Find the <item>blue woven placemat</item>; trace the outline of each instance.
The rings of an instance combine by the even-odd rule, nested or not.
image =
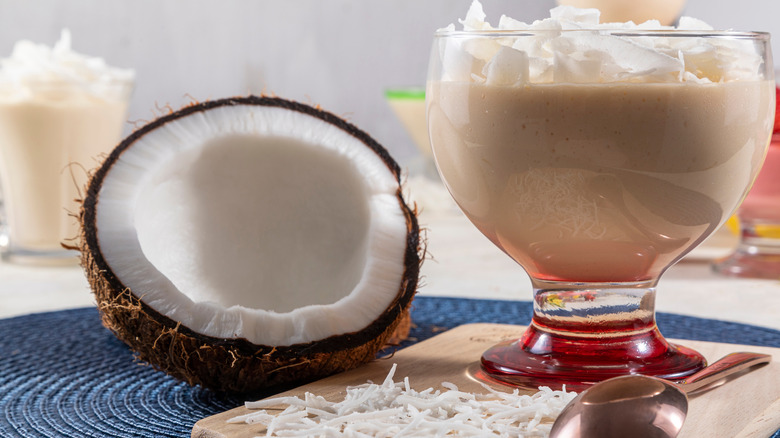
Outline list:
[[[132,353],[106,329],[102,327],[97,310],[93,308],[80,309],[38,314],[0,320],[0,437],[138,437],[143,438],[188,437],[195,422],[205,417],[239,406],[245,400],[189,386],[134,360]],[[428,338],[446,329],[472,322],[529,324],[532,305],[528,302],[416,297],[412,315],[415,325],[405,346]],[[656,317],[665,337],[780,347],[780,331],[735,323],[660,313]],[[780,438],[780,430],[771,437]]]

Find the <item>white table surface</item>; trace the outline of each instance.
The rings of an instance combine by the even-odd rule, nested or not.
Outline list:
[[[419,219],[422,226],[426,229],[428,257],[422,266],[420,295],[519,300],[530,301],[532,294],[530,282],[523,270],[482,236],[453,205],[441,187],[410,181],[406,184],[414,190],[415,196],[422,209]],[[721,231],[670,270],[659,281],[656,311],[738,322],[780,329],[780,280],[739,279],[722,277],[713,273],[710,266],[714,258],[727,254],[737,239],[726,231]],[[2,262],[0,266],[0,318],[39,312],[91,306],[95,304],[84,275],[79,266],[63,267],[38,267],[18,265]]]

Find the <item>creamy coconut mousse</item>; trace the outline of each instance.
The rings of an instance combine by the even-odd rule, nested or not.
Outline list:
[[[33,260],[38,256],[55,258],[64,253],[60,243],[72,243],[78,234],[78,219],[72,216],[78,213],[79,206],[76,200],[81,198],[88,172],[100,162],[100,155],[109,152],[120,139],[127,109],[127,100],[134,76],[133,71],[109,67],[102,59],[81,55],[71,50],[70,33],[66,30],[53,48],[20,40],[14,47],[10,57],[0,60],[0,179],[3,191],[9,243],[4,255],[17,259]],[[69,251],[71,260],[76,260]]]
[[[773,81],[762,75],[763,64],[749,41],[656,37],[654,31],[671,29],[654,22],[636,24],[599,23],[599,11],[560,6],[551,11],[551,17],[528,25],[503,16],[497,29],[485,22],[481,6],[475,1],[462,25],[465,31],[487,31],[495,36],[477,41],[454,37],[438,41],[442,72],[433,72],[427,87],[429,130],[439,169],[455,200],[478,229],[526,269],[532,278],[553,281],[628,282],[652,279],[718,228],[738,205],[763,159],[773,120]],[[694,34],[712,29],[698,20],[683,17],[679,25]],[[496,31],[529,31],[528,36],[512,36]],[[457,33],[453,26],[439,33]]]
[[[550,18],[527,24],[503,16],[497,29],[488,24],[479,2],[475,2],[463,22],[463,32],[448,28],[435,33],[426,96],[431,144],[441,176],[464,212],[485,235],[526,269],[533,287],[533,319],[520,338],[499,343],[484,351],[476,378],[529,387],[548,386],[579,390],[597,381],[628,374],[642,374],[676,380],[693,374],[706,365],[705,357],[691,349],[666,342],[655,323],[655,289],[661,273],[720,226],[744,196],[757,172],[768,147],[774,115],[773,71],[768,33],[714,31],[701,21],[681,17],[679,30],[653,23],[600,23],[599,11],[559,7],[552,10]]]

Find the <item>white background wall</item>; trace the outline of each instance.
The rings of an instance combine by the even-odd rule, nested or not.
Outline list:
[[[50,45],[57,40],[63,26],[71,29],[75,51],[104,58],[112,65],[136,69],[137,81],[128,119],[138,121],[153,119],[157,107],[168,105],[177,108],[195,99],[201,100],[265,92],[288,98],[321,105],[325,109],[344,116],[379,140],[402,164],[415,155],[413,144],[384,101],[383,94],[387,87],[424,84],[432,31],[463,17],[471,0],[66,0],[0,0],[0,57],[8,56],[16,39],[26,39]],[[720,29],[761,30],[780,35],[780,0],[689,0],[684,13],[701,19]],[[502,13],[527,22],[545,17],[555,0],[482,0],[489,20],[495,24]],[[780,60],[780,41],[775,41],[775,58]]]

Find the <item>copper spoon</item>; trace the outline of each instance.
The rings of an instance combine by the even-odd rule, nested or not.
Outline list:
[[[551,430],[550,438],[610,438],[614,437],[651,438],[674,438],[679,434],[687,414],[688,406],[688,395],[697,391],[711,389],[727,377],[757,365],[770,362],[771,356],[763,354],[740,352],[727,355],[678,384],[659,378],[637,375],[632,375],[613,378],[596,384],[581,393],[567,405],[557,418]]]

